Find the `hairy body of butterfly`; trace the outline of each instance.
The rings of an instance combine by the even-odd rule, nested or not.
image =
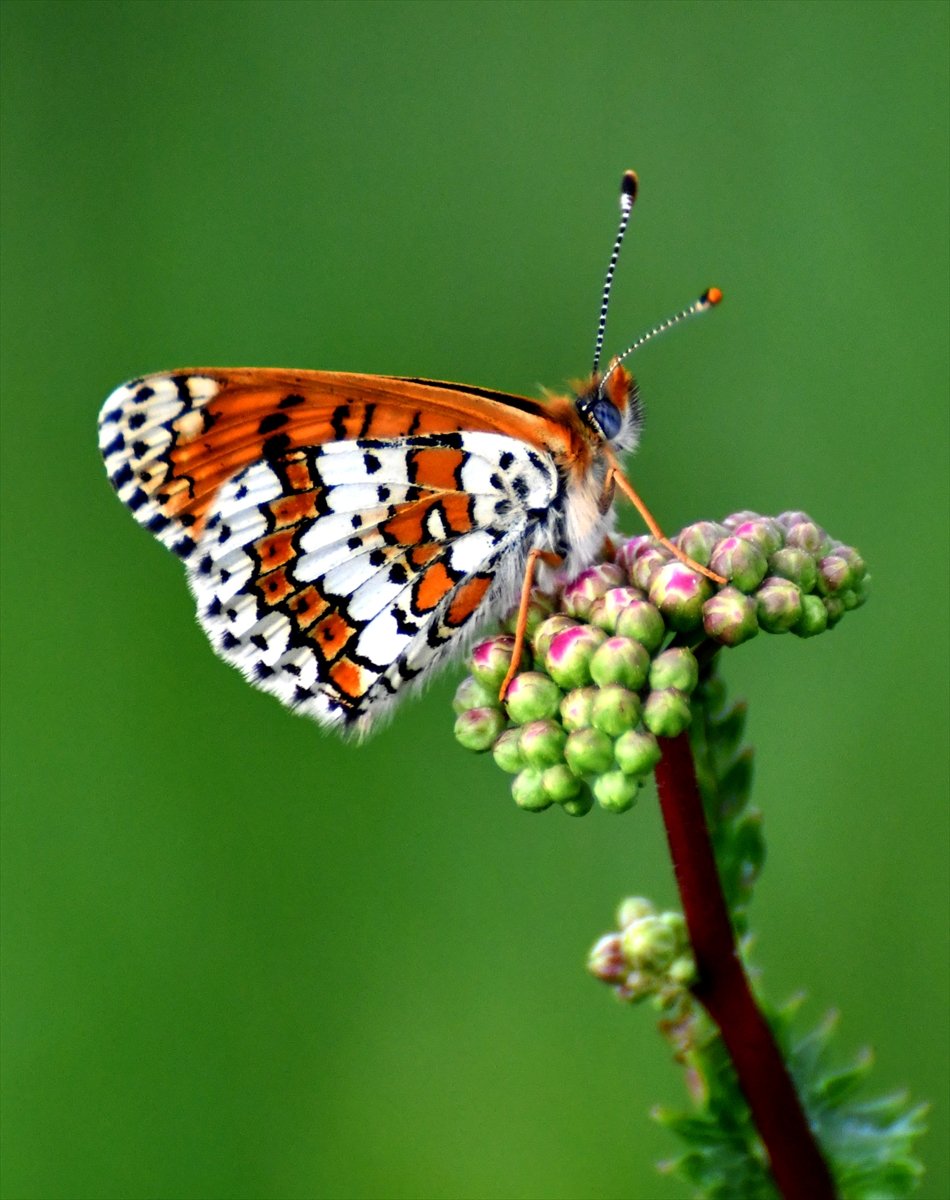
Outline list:
[[[636,386],[620,362],[652,337],[720,302],[717,288],[645,334],[599,374],[612,278],[637,188],[636,175],[627,171],[621,183],[621,217],[605,279],[591,381],[571,398],[555,397],[544,403],[495,391],[423,379],[275,369],[190,369],[138,378],[112,392],[100,413],[100,445],[111,483],[137,520],[183,560],[201,623],[215,650],[257,686],[321,723],[365,733],[411,685],[423,681],[447,654],[461,651],[484,624],[522,603],[510,678],[518,664],[531,579],[556,563],[571,575],[593,562],[614,527],[613,494],[617,487],[637,506],[655,537],[662,533],[619,468],[615,454],[635,448],[641,421]],[[667,542],[670,549],[698,570],[723,581]]]
[[[266,370],[187,370],[133,380],[110,395],[100,415],[100,446],[112,484],[135,518],[183,560],[201,623],[218,654],[241,669],[251,683],[319,722],[364,731],[445,656],[466,646],[480,627],[516,605],[531,550],[548,551],[571,573],[593,562],[614,525],[604,446],[632,450],[640,428],[639,407],[631,378],[621,367],[612,373],[604,396],[593,385],[577,398],[540,402],[479,389],[422,380],[321,372]]]

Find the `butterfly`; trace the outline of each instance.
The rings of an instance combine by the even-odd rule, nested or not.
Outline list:
[[[521,614],[509,682],[520,661],[528,599],[535,579],[548,580],[558,567],[570,576],[594,561],[615,528],[613,497],[618,489],[637,506],[655,536],[667,541],[621,469],[617,454],[635,449],[642,423],[637,387],[622,361],[658,333],[717,304],[722,293],[710,288],[695,303],[643,335],[601,374],[599,367],[613,277],[638,186],[631,170],[622,178],[620,223],[606,273],[591,376],[573,395],[534,400],[493,390],[427,379],[283,369],[186,369],[143,376],[120,386],[107,398],[99,417],[99,443],[111,484],[136,520],[183,561],[201,625],[218,655],[239,668],[250,683],[324,725],[365,734],[409,689],[430,677],[436,665],[469,645],[480,628],[520,603]]]

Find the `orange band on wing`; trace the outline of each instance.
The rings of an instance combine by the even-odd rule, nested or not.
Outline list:
[[[472,614],[481,602],[492,581],[492,576],[474,576],[459,587],[458,591],[451,601],[446,618],[448,624],[456,626],[462,625]]]
[[[427,612],[437,607],[440,602],[451,590],[455,585],[456,580],[452,579],[444,565],[440,562],[436,562],[418,579],[413,590],[414,609],[423,612]]]
[[[449,447],[433,447],[414,451],[409,455],[408,474],[412,483],[422,486],[449,491],[457,491],[461,486],[461,469],[466,457],[461,450]]]

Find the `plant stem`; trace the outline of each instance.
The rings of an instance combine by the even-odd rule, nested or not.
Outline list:
[[[831,1175],[813,1136],[775,1039],[753,996],[738,953],[727,905],[721,888],[687,734],[660,740],[663,755],[656,771],[660,802],[673,864],[699,977],[692,991],[719,1028],[753,1118],[768,1154],[773,1175],[784,1200],[834,1200],[835,1190]]]

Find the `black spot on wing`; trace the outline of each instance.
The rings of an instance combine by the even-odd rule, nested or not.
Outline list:
[[[376,407],[375,403],[367,403],[359,432],[357,436],[363,439],[370,428]]]
[[[275,434],[265,440],[262,447],[262,454],[265,459],[270,460],[274,460],[283,456],[290,449],[291,443],[290,437],[285,433]]]
[[[287,413],[277,412],[273,412],[263,417],[260,422],[258,428],[258,432],[263,435],[271,433],[285,425],[289,420]]]
[[[346,418],[349,414],[349,406],[345,404],[336,407],[332,414],[330,423],[337,440],[346,440],[347,434],[345,423]]]

